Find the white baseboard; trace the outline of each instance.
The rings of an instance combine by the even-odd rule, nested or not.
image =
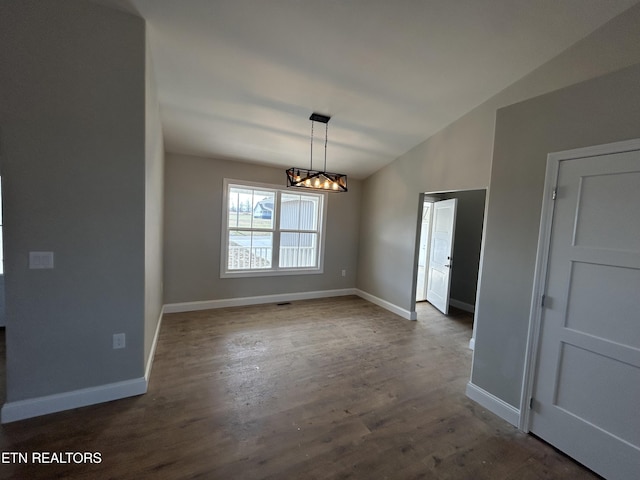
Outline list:
[[[148,384],[150,377],[151,371],[157,345],[160,330],[163,316],[164,312],[164,306],[162,306],[160,312],[159,318],[157,324],[149,355],[146,362],[145,373],[144,379]]]
[[[466,386],[466,395],[471,399],[516,427],[518,427],[520,420],[520,410],[512,406],[495,396],[470,382]]]
[[[43,415],[120,399],[146,393],[162,321],[163,309],[161,309],[151,349],[147,359],[144,377],[57,394],[12,402],[5,403],[1,412],[1,423],[7,423]]]
[[[358,295],[356,289],[349,288],[347,289],[341,289],[293,293],[234,298],[214,300],[165,304],[164,309],[164,313],[174,313],[212,309],[273,303],[323,298],[352,295]]]
[[[143,394],[147,391],[147,383],[144,377],[139,378],[63,393],[5,403],[1,412],[1,423],[8,423],[24,419],[105,402]]]
[[[201,301],[188,302],[165,304],[163,309],[164,313],[176,313],[203,310],[231,307],[274,303],[313,299],[352,295],[356,295],[406,319],[413,320],[417,320],[417,313],[409,311],[361,290],[353,288],[342,289],[292,293],[246,297]]]
[[[450,306],[452,306],[459,309],[467,312],[474,313],[475,311],[475,306],[471,304],[467,303],[451,298],[450,298],[449,302]]]
[[[417,312],[413,311],[414,312],[409,311],[387,301],[363,291],[358,289],[357,288],[355,294],[366,300],[379,306],[387,310],[408,320],[417,320]]]

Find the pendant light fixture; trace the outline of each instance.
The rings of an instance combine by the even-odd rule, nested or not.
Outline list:
[[[312,113],[309,119],[311,120],[311,142],[310,165],[309,169],[294,167],[286,170],[287,182],[287,187],[293,187],[332,192],[347,192],[347,174],[330,173],[326,171],[326,161],[328,130],[328,123],[331,117],[316,113]],[[324,167],[324,171],[313,170],[313,155],[314,123],[316,122],[325,123]]]

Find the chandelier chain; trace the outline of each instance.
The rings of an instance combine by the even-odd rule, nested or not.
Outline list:
[[[311,131],[310,150],[310,170],[314,169],[313,168],[313,149],[314,129],[314,122],[312,119],[311,126]]]
[[[328,121],[325,125],[325,137],[324,156],[324,171],[326,171],[327,150],[327,146],[328,130]]]

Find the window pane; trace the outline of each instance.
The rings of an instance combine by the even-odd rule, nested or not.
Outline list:
[[[319,199],[316,197],[302,197],[301,208],[300,224],[299,228],[302,230],[317,230],[317,226],[319,203]]]
[[[252,232],[251,261],[251,269],[271,268],[272,264],[273,238],[273,234],[269,232]]]
[[[279,266],[282,268],[298,267],[298,251],[299,233],[281,233],[280,239],[279,262]]]
[[[227,265],[229,270],[244,270],[251,269],[270,268],[272,263],[273,237],[271,232],[256,232],[235,230],[229,232],[229,245]]]
[[[228,269],[233,270],[237,270],[248,269],[250,266],[250,259],[251,243],[250,232],[232,231],[229,232],[228,257]]]
[[[298,267],[313,267],[317,265],[317,234],[311,233],[300,233],[300,238],[299,253],[298,255],[299,261]]]
[[[250,216],[252,192],[250,189],[243,189],[235,187],[230,187],[227,200],[228,204],[229,221],[228,224],[229,227],[250,227]]]
[[[318,235],[314,233],[300,233],[287,232],[281,233],[280,240],[280,245],[279,266],[282,268],[305,267],[313,267],[317,266],[317,239]]]
[[[298,229],[300,213],[300,195],[286,194],[281,194],[280,216],[281,214],[280,223],[280,229],[286,229],[296,230]]]
[[[274,216],[273,214],[275,202],[275,193],[270,191],[258,190],[253,190],[252,209],[252,228],[258,228],[273,229],[274,221]]]
[[[275,192],[266,190],[236,187],[229,187],[228,202],[228,216],[229,220],[228,225],[231,228],[244,228],[273,229],[274,221],[273,212],[275,197]]]
[[[280,207],[281,216],[280,225],[281,229],[302,230],[317,230],[317,225],[319,206],[319,200],[318,196],[302,195],[282,194],[282,203]]]

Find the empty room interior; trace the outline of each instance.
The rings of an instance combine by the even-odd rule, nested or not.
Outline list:
[[[0,5],[0,318],[1,478],[418,479],[640,479],[640,171],[640,3],[636,0],[400,0],[313,1],[309,0],[1,0]]]

